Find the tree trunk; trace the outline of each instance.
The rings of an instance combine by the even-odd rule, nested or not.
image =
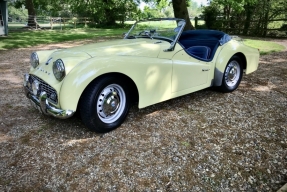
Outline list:
[[[174,11],[174,15],[176,19],[177,18],[185,19],[186,23],[186,25],[184,30],[193,30],[194,28],[191,23],[190,20],[188,13],[186,2],[186,0],[172,0],[173,7]]]
[[[25,0],[27,11],[28,9],[28,24],[26,24],[30,27],[36,28],[40,28],[41,27],[37,24],[36,17],[36,12],[35,12],[33,0]]]
[[[106,20],[105,24],[108,26],[112,26],[115,25],[116,21],[115,17],[114,16],[114,11],[109,9],[110,8],[106,8],[105,11]]]
[[[267,0],[267,4],[265,9],[266,11],[264,16],[263,31],[263,37],[266,37],[267,33],[268,24],[269,22],[268,23],[269,17],[270,4],[270,0]]]
[[[247,35],[249,30],[251,20],[253,12],[254,12],[254,9],[255,7],[249,4],[248,4],[244,7],[245,9],[246,15],[246,19],[244,23],[244,27],[243,32],[244,35]]]
[[[115,16],[115,11],[111,9],[112,6],[110,5],[114,3],[113,2],[109,0],[103,0],[103,1],[105,8],[104,7],[105,15],[105,25],[110,26],[115,25],[116,21]]]

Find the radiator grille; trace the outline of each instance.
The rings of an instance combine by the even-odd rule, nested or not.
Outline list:
[[[37,94],[41,94],[39,93],[45,91],[47,93],[47,97],[49,100],[50,101],[54,103],[55,104],[59,103],[58,102],[58,97],[55,89],[53,88],[48,84],[44,81],[38,77],[33,75],[30,75],[29,77],[29,81],[30,85],[31,85],[33,81],[37,80],[39,82],[40,92]],[[28,86],[28,88],[29,88],[31,92],[32,90],[32,88]]]

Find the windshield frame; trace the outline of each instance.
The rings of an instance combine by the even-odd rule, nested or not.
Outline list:
[[[133,30],[137,24],[141,22],[158,21],[177,21],[177,23],[182,22],[182,26],[181,24],[179,31],[174,39],[168,39],[171,41],[170,45],[171,44],[169,48],[168,48],[163,51],[173,51],[175,47],[176,43],[177,42],[185,27],[186,23],[187,22],[183,19],[175,18],[153,18],[155,19],[140,20],[135,22],[128,32],[128,33],[125,34],[124,39],[128,39],[129,35]],[[169,38],[165,38],[167,39]]]

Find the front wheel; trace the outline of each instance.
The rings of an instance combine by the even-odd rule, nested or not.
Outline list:
[[[130,105],[129,99],[129,95],[128,90],[124,82],[114,77],[103,77],[91,83],[84,92],[81,100],[80,107],[80,111],[81,117],[84,123],[90,130],[102,133],[110,131],[120,126],[125,119],[128,113]]]
[[[226,67],[223,75],[222,84],[220,87],[221,91],[224,92],[231,92],[237,89],[241,81],[243,73],[242,62],[239,56],[233,56],[229,61]]]

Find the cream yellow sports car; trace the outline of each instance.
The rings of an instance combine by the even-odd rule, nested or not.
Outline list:
[[[85,125],[90,129],[97,132],[107,132],[116,128],[124,121],[132,103],[137,102],[139,108],[141,108],[200,90],[214,85],[224,92],[232,92],[239,86],[243,73],[248,74],[253,72],[258,68],[259,54],[258,50],[247,46],[223,32],[211,30],[196,30],[184,31],[185,21],[181,19],[153,19],[149,20],[136,22],[121,40],[90,44],[67,49],[40,51],[31,53],[31,65],[30,72],[24,75],[24,87],[25,93],[33,106],[46,115],[51,115],[61,119],[69,118],[78,110]]]

